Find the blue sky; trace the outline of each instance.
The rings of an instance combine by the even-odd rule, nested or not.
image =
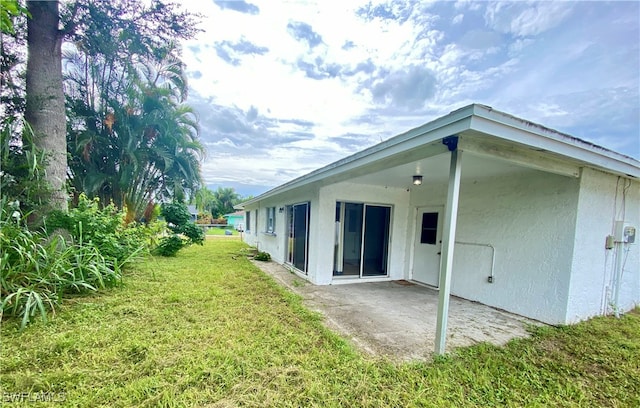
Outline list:
[[[182,2],[189,10],[203,14],[199,37],[183,44],[190,87],[189,102],[199,113],[202,139],[208,150],[202,173],[207,185],[233,187],[242,195],[257,194],[476,101],[639,159],[640,151],[640,2],[507,2],[451,1],[427,2],[407,1],[250,1],[190,0]]]

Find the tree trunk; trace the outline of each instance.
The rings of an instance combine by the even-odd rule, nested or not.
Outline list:
[[[59,23],[58,1],[27,1],[27,8],[31,15],[27,25],[27,38],[28,50],[26,80],[26,102],[25,119],[32,127],[34,134],[34,143],[47,154],[46,172],[45,177],[52,189],[51,204],[52,208],[67,211],[66,177],[67,173],[66,120],[61,63],[61,51],[62,35],[58,27]]]

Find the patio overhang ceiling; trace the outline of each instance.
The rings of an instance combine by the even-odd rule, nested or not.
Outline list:
[[[580,163],[573,162],[523,146],[503,141],[499,138],[480,133],[474,130],[467,130],[458,134],[458,149],[465,152],[465,161],[462,174],[463,179],[478,179],[516,173],[532,169],[574,178],[580,177]],[[412,175],[422,175],[425,183],[437,183],[444,184],[448,182],[449,162],[448,149],[443,145],[438,148],[434,147],[421,151],[417,149],[413,152],[418,156],[422,153],[421,157],[404,156],[405,162],[392,167],[393,161],[382,161],[365,169],[363,174],[350,179],[351,182],[364,184],[390,187],[415,188],[412,184]]]

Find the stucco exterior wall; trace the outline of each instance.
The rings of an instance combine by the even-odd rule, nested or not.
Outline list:
[[[614,220],[626,220],[638,229],[640,225],[640,182],[626,179],[588,168],[584,168],[581,175],[572,269],[573,273],[570,284],[566,323],[573,323],[611,310],[610,306],[611,280],[614,268],[614,250],[605,250],[605,237],[613,233]],[[636,237],[636,243],[625,247],[629,252],[624,254],[626,260],[621,283],[620,304],[623,311],[629,310],[640,303],[640,243]]]
[[[526,169],[514,173],[482,179],[474,179],[473,175],[465,174],[463,161],[463,180],[461,184],[456,241],[492,245],[495,249],[495,266],[492,284],[487,279],[491,270],[491,248],[456,244],[452,280],[452,294],[546,322],[551,323],[564,323],[565,319],[573,243],[573,235],[579,183],[577,179]],[[430,205],[444,205],[447,185],[434,185],[426,183],[419,189],[412,189],[411,204],[413,208]],[[408,248],[413,251],[413,243]]]
[[[258,237],[256,228],[255,227],[256,219],[255,210],[259,207],[255,206],[249,206],[245,207],[245,218],[243,222],[245,225],[245,230],[242,236],[242,240],[248,244],[252,246],[256,246]],[[247,214],[250,214],[249,221],[247,224]]]
[[[313,268],[317,273],[313,278],[313,282],[317,284],[325,284],[336,283],[333,279],[333,271],[335,236],[335,210],[337,201],[358,203],[392,205],[389,254],[389,279],[403,279],[405,270],[407,266],[404,235],[407,228],[407,217],[409,198],[409,193],[406,189],[357,184],[345,182],[320,188],[318,212],[317,236],[314,246],[317,257],[313,258]],[[363,278],[362,281],[371,281],[377,278]]]
[[[287,205],[310,201],[309,259],[307,279],[316,284],[331,284],[333,280],[334,248],[335,242],[335,207],[337,201],[387,205],[392,206],[389,257],[389,277],[384,279],[403,279],[407,267],[404,235],[407,228],[409,193],[406,189],[374,186],[349,183],[340,183],[320,188],[310,188],[295,192],[283,194],[271,199],[261,201],[255,205],[246,207],[244,211],[251,211],[251,232],[243,234],[243,240],[247,243],[269,253],[275,262],[285,263],[287,239],[286,213],[279,213],[278,209]],[[276,217],[275,234],[264,234],[266,223],[266,211],[268,207],[276,207]],[[259,214],[256,227],[256,209]],[[365,278],[371,281],[379,278]]]
[[[294,204],[305,202],[310,202],[310,218],[309,245],[313,245],[317,238],[314,236],[316,228],[313,224],[313,220],[317,215],[318,192],[317,188],[309,187],[303,191],[301,190],[286,193],[273,198],[264,200],[245,208],[245,212],[251,211],[251,222],[250,231],[243,234],[243,241],[250,245],[257,247],[260,251],[264,251],[269,253],[274,261],[282,264],[286,262],[287,240],[287,226],[286,211],[279,213],[279,208]],[[265,210],[269,207],[275,207],[275,229],[273,234],[266,234],[266,229],[267,215]],[[311,265],[311,258],[317,256],[310,246],[309,251],[309,265]],[[256,218],[256,209],[258,216]]]

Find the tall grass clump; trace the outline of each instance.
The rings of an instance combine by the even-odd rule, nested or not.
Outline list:
[[[56,235],[48,237],[43,233],[31,231],[26,225],[26,218],[20,211],[18,201],[9,202],[4,197],[1,201],[0,225],[0,318],[11,316],[21,319],[22,329],[38,314],[45,321],[48,313],[54,311],[64,294],[92,291],[117,285],[121,280],[121,271],[118,264],[107,260],[96,246],[82,242],[74,243],[60,235]]]

